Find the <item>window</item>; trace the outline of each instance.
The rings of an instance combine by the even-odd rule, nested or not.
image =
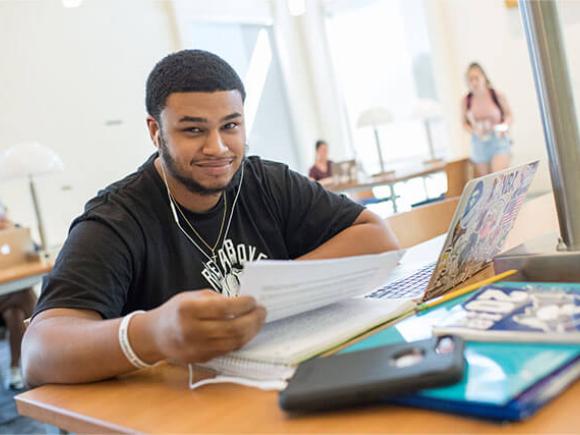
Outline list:
[[[420,99],[438,100],[431,65],[431,49],[428,36],[424,7],[421,0],[376,0],[356,1],[337,0],[327,2],[325,21],[329,47],[338,83],[344,103],[347,120],[357,160],[361,162],[366,174],[373,174],[381,171],[373,128],[367,127],[357,128],[357,119],[368,108],[382,107],[392,114],[392,122],[377,127],[383,157],[389,170],[410,159],[427,159],[429,155],[428,137],[422,120],[415,118],[413,113]],[[447,141],[447,134],[443,122],[431,121],[430,126],[434,146],[441,156],[443,146]]]

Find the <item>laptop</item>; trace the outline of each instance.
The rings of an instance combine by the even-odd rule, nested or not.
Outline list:
[[[19,227],[11,227],[11,228],[0,230],[0,270],[30,262],[34,255],[35,251],[29,228]]]
[[[511,168],[469,181],[464,189],[452,220],[442,249],[436,262],[429,264],[410,274],[386,283],[384,286],[367,295],[367,297],[383,299],[414,299],[424,301],[442,295],[468,279],[489,265],[502,248],[519,212],[539,163],[536,161]]]

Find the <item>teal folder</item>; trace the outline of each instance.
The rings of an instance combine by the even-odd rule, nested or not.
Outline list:
[[[575,380],[580,373],[580,345],[515,343],[467,342],[465,347],[466,369],[463,380],[453,386],[423,390],[419,393],[403,397],[385,399],[391,402],[501,420],[520,420],[528,417]],[[448,302],[423,313],[413,316],[346,348],[341,352],[351,352],[391,344],[425,339],[431,337],[431,327],[441,319],[447,316],[453,306],[467,299],[469,295]]]

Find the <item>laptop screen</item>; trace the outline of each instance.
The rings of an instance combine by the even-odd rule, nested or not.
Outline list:
[[[11,227],[11,228],[0,230],[0,269],[4,269],[10,267],[29,262],[32,254],[34,253],[34,245],[28,228],[18,227]]]
[[[535,161],[517,167],[511,168],[472,180],[466,185],[450,226],[445,243],[423,299],[425,300],[438,296],[452,289],[486,267],[501,250],[520,210],[539,163]]]

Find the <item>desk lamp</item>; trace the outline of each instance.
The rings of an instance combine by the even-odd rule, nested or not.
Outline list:
[[[431,128],[431,122],[441,118],[442,116],[441,104],[435,100],[429,99],[419,99],[415,104],[413,111],[413,117],[422,120],[424,125],[428,143],[430,160],[426,161],[427,164],[439,160],[435,153]]]
[[[43,253],[47,253],[47,246],[43,221],[35,185],[35,177],[44,175],[64,170],[64,165],[60,157],[50,148],[47,146],[34,142],[15,145],[0,151],[0,182],[18,178],[27,178],[29,182],[30,193],[31,195]]]
[[[393,122],[393,116],[385,107],[374,107],[366,110],[361,113],[358,118],[357,125],[358,128],[367,127],[372,127],[373,129],[381,173],[385,173],[384,161],[381,148],[378,127]]]

